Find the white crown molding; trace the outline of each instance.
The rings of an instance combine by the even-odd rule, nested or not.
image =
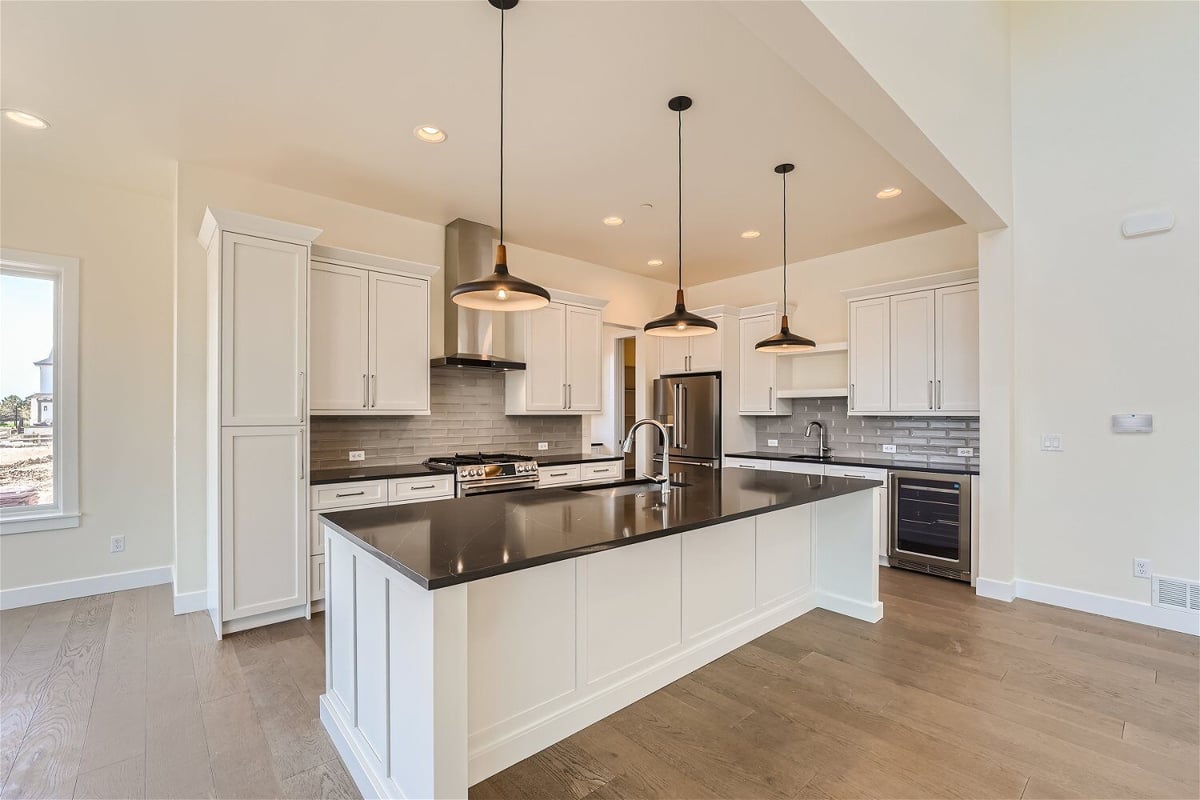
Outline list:
[[[441,267],[342,248],[314,244],[311,248],[311,260],[342,266],[364,267],[417,277],[429,278],[438,273]]]
[[[949,272],[856,288],[841,290],[842,296],[848,300],[860,300],[918,291],[941,288],[978,281],[978,268],[973,267]]]
[[[217,231],[227,231],[300,244],[309,245],[322,233],[322,229],[268,218],[232,210],[207,207],[198,236],[198,241],[207,251]]]
[[[547,287],[549,293],[552,301],[562,303],[599,309],[602,309],[608,305],[609,300]]]

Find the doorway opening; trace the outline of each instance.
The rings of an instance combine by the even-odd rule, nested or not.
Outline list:
[[[618,406],[616,417],[617,430],[616,441],[621,442],[636,420],[636,336],[629,336],[616,340],[617,370],[617,393]],[[636,451],[624,454],[624,469],[626,478],[636,477]]]

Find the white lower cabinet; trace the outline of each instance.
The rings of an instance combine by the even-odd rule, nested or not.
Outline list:
[[[321,554],[310,556],[309,587],[309,593],[310,601],[323,600],[325,595],[325,556],[322,552]]]
[[[581,466],[576,464],[551,467],[540,467],[538,487],[542,488],[579,483],[581,479]]]
[[[724,458],[724,466],[727,468],[737,468],[770,471],[772,462],[768,460],[731,457]]]
[[[826,467],[820,463],[788,460],[781,460],[768,462],[772,471],[817,475],[822,475],[826,474]]]
[[[587,483],[601,483],[619,480],[623,475],[623,460],[615,460],[595,463],[585,463],[581,465],[581,481]]]

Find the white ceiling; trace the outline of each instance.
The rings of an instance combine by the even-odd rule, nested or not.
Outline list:
[[[3,159],[42,164],[145,190],[169,194],[174,159],[191,161],[441,224],[460,217],[497,224],[498,12],[482,0],[423,2],[56,3],[4,1],[0,31],[0,91],[4,105],[42,114],[53,126],[42,134],[3,126]],[[665,106],[672,94],[690,93],[696,105],[684,115],[685,282],[689,284],[777,265],[780,258],[778,161],[798,165],[789,180],[789,260],[809,258],[955,225],[960,219],[863,132],[715,2],[570,2],[526,0],[507,16],[507,239],[640,274],[673,280],[675,265],[675,116]],[[435,146],[416,141],[411,130],[423,123],[445,128],[449,141]],[[905,189],[897,200],[877,201],[875,191],[891,184]],[[611,213],[625,217],[624,227],[608,228],[600,220]],[[763,231],[756,241],[738,237],[748,227]],[[664,259],[662,268],[646,267],[650,258]]]

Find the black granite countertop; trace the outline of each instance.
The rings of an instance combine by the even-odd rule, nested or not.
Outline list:
[[[331,529],[367,550],[426,589],[436,589],[785,508],[810,503],[879,486],[877,481],[786,473],[704,469],[676,473],[688,485],[674,488],[664,503],[656,486],[636,494],[601,496],[596,493],[604,487],[587,487],[587,491],[556,489],[479,495],[470,497],[323,514]]]
[[[798,454],[773,451],[750,451],[737,453],[728,453],[726,457],[788,461],[792,460],[804,463],[831,464],[841,466],[860,466],[880,469],[917,471],[963,475],[980,475],[979,467],[975,465],[948,463],[927,463],[923,461],[908,461],[900,458],[843,456],[834,455],[830,458],[819,460],[812,456],[802,456]]]
[[[422,464],[404,464],[361,467],[337,468],[311,471],[309,485],[318,485],[363,480],[375,480],[445,474],[454,475],[453,470],[428,467]]]

